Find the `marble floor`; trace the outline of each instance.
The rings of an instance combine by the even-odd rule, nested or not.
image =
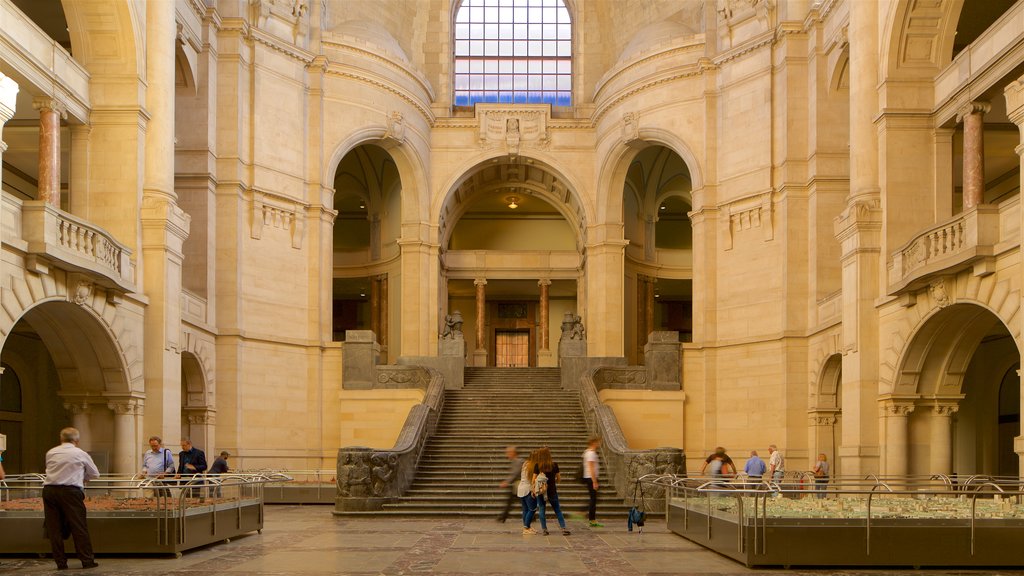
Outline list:
[[[490,574],[508,576],[572,575],[585,576],[634,576],[748,574],[906,574],[944,576],[951,574],[1008,574],[1024,576],[1024,571],[889,571],[871,570],[843,571],[815,571],[751,570],[669,533],[660,522],[649,523],[643,534],[627,532],[624,519],[593,530],[579,519],[569,520],[570,537],[553,530],[551,536],[524,536],[512,517],[507,524],[481,519],[335,518],[329,507],[267,506],[264,532],[186,553],[182,558],[99,556],[100,567],[88,574],[131,575],[177,575],[226,574],[230,575],[335,574],[358,576],[437,574],[456,576]],[[13,573],[28,575],[57,573],[50,559],[17,557],[0,558],[0,574]],[[77,560],[71,559],[71,570],[62,574],[80,572]]]

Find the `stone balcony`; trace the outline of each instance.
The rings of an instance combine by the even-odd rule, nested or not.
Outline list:
[[[973,266],[976,275],[983,276],[994,271],[994,259],[1001,252],[1012,245],[1019,246],[1019,200],[1015,199],[996,205],[982,205],[957,215],[921,232],[892,254],[888,263],[888,277],[889,293],[894,294],[919,288],[930,282],[937,275],[952,274]]]
[[[40,201],[20,201],[5,193],[3,200],[3,244],[23,249],[28,261],[69,271],[88,274],[95,282],[108,288],[126,292],[135,291],[135,268],[130,259],[131,251],[108,232],[97,226]]]

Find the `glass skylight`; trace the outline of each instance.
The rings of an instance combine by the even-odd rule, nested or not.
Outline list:
[[[562,0],[464,0],[456,13],[454,28],[454,102],[456,106],[468,106],[478,102],[511,103],[549,103],[555,106],[569,106],[571,102],[572,72],[572,27],[568,11]]]

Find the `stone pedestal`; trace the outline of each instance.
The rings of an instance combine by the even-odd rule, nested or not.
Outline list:
[[[574,357],[587,357],[587,343],[583,340],[575,340],[563,338],[559,342],[559,353],[560,365],[565,358]]]
[[[648,385],[652,390],[681,390],[681,349],[678,332],[672,331],[656,331],[650,333],[649,339],[644,349],[645,362]]]
[[[380,347],[373,332],[368,330],[347,330],[343,350],[342,383],[343,389],[372,389],[374,382],[374,367],[379,363]]]
[[[463,335],[460,333],[452,338],[441,339],[438,343],[438,352],[439,356],[450,356],[465,357],[466,353],[466,343]]]

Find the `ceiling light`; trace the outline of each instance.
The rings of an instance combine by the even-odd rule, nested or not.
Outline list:
[[[361,209],[365,209],[365,203],[361,202],[359,205],[360,210]]]
[[[361,292],[359,295],[361,296],[359,297],[364,297],[366,296],[365,292]]]
[[[661,205],[660,208],[660,210],[665,210],[667,209],[665,205]]]
[[[513,209],[519,208],[518,207],[519,198],[515,196],[510,196],[505,199],[508,204],[508,208]]]

